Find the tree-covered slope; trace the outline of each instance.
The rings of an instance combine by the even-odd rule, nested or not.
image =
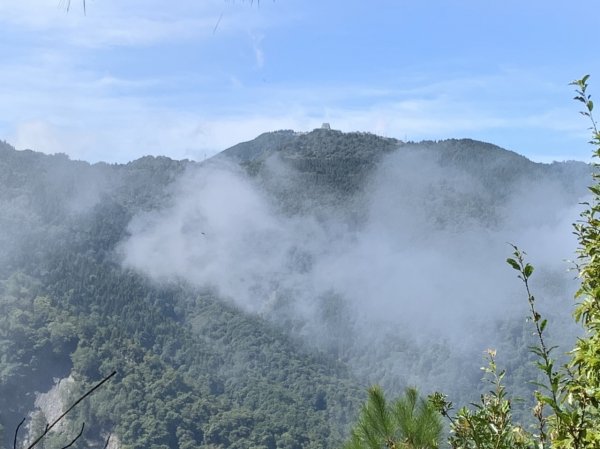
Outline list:
[[[114,432],[125,447],[266,447],[330,447],[341,438],[341,429],[349,420],[360,395],[346,370],[326,357],[314,355],[260,318],[252,317],[218,300],[213,294],[182,286],[162,287],[120,267],[114,246],[125,236],[127,223],[135,212],[152,208],[169,197],[167,186],[181,171],[183,164],[164,158],[145,158],[124,166],[91,165],[69,161],[64,157],[17,151],[4,147],[3,169],[12,176],[2,177],[5,204],[19,198],[20,217],[3,207],[3,223],[19,218],[13,227],[3,226],[2,233],[16,243],[3,270],[0,329],[2,355],[0,397],[7,406],[1,412],[5,444],[21,417],[33,409],[33,391],[47,391],[55,377],[64,377],[72,370],[76,380],[83,384],[97,380],[115,368],[118,377],[74,418],[89,423],[88,437],[99,437],[101,432]],[[96,200],[70,210],[71,202],[93,188],[98,190]]]
[[[476,222],[479,229],[501,229],[513,195],[536,180],[549,181],[561,193],[559,205],[575,201],[584,190],[587,165],[578,163],[542,165],[492,145],[465,139],[411,144],[363,133],[349,133],[320,129],[309,133],[275,132],[236,146],[203,164],[148,156],[124,165],[89,164],[58,155],[50,156],[0,145],[0,400],[5,405],[0,412],[5,446],[20,419],[34,408],[35,391],[48,391],[54,380],[72,374],[78,383],[72,395],[115,369],[119,375],[71,418],[76,422],[87,421],[87,438],[99,438],[111,431],[124,447],[336,448],[364,395],[363,387],[374,380],[397,390],[418,382],[452,392],[453,378],[474,379],[479,375],[462,371],[463,352],[454,353],[457,340],[442,338],[434,344],[423,336],[436,326],[421,321],[426,302],[415,305],[404,300],[418,294],[409,278],[388,285],[388,280],[410,270],[423,261],[455,276],[463,266],[449,266],[431,250]],[[505,346],[515,346],[512,364],[518,370],[527,344],[520,325],[498,324],[497,334],[510,334]],[[136,238],[142,239],[139,263],[125,263]],[[55,447],[63,447],[70,435],[53,437]],[[228,250],[240,251],[222,265],[217,264]],[[224,167],[229,176],[214,175],[213,167]],[[403,250],[416,260],[405,266]],[[211,191],[206,184],[212,180],[223,182]],[[213,216],[206,216],[202,200],[210,205]],[[446,315],[460,324],[460,317],[449,310]],[[392,311],[389,295],[399,298]],[[169,266],[168,276],[155,268]],[[416,333],[411,323],[425,324]],[[437,292],[424,285],[427,295]],[[247,191],[230,191],[233,185]]]

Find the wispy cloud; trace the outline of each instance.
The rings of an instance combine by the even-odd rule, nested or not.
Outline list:
[[[263,38],[264,40],[264,35],[252,35],[253,48],[255,56],[256,64],[259,69],[264,67],[265,62],[265,56],[264,51],[261,45]]]
[[[66,152],[73,157],[94,161],[124,162],[148,154],[166,154],[176,158],[202,159],[241,141],[250,140],[260,133],[277,129],[311,130],[326,121],[342,131],[370,131],[378,134],[413,140],[476,136],[491,131],[507,135],[518,134],[524,127],[540,129],[540,141],[553,132],[579,132],[581,127],[575,115],[568,108],[526,111],[516,116],[512,111],[495,111],[486,105],[485,98],[466,98],[456,94],[451,95],[438,86],[419,87],[411,91],[387,89],[385,95],[367,86],[314,86],[310,88],[263,87],[249,90],[240,86],[223,90],[222,96],[236,95],[241,104],[220,106],[216,104],[190,104],[184,107],[169,98],[168,87],[161,80],[125,79],[78,71],[66,67],[56,71],[58,81],[51,82],[41,75],[57,62],[51,62],[46,68],[16,67],[0,75],[0,83],[13,88],[0,91],[13,107],[3,115],[8,119],[3,131],[5,137],[19,148],[31,148],[46,152]],[[166,100],[143,96],[148,87],[155,90],[166,89]],[[20,74],[22,90],[14,90],[16,74]],[[347,101],[350,94],[361,101]]]

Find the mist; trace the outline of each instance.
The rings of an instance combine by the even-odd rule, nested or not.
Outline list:
[[[0,142],[0,173],[3,177],[4,187],[0,192],[0,244],[2,248],[0,255],[0,273],[4,274],[11,273],[15,268],[25,264],[38,269],[45,254],[55,252],[57,247],[72,241],[71,229],[76,220],[89,214],[108,192],[114,189],[104,166],[91,166],[84,162],[72,161],[64,154],[49,156],[29,151],[15,152],[10,145]]]
[[[118,247],[125,267],[137,270],[157,282],[183,280],[196,286],[213,288],[223,300],[230,301],[246,311],[269,319],[320,348],[325,348],[350,363],[360,347],[371,354],[386,354],[377,371],[393,370],[406,376],[407,368],[400,370],[394,357],[381,344],[385,339],[409,339],[418,345],[444,344],[461,357],[471,357],[488,348],[508,345],[497,324],[508,321],[523,322],[527,312],[526,296],[516,274],[504,261],[511,253],[510,241],[525,250],[536,270],[532,283],[542,310],[553,317],[568,316],[576,283],[567,272],[576,247],[571,225],[578,217],[581,202],[558,181],[543,177],[518,181],[494,190],[483,176],[442,162],[437,152],[406,146],[383,159],[357,195],[332,202],[325,191],[301,185],[303,177],[276,155],[268,161],[261,176],[251,177],[240,167],[222,160],[189,169],[172,187],[171,203],[160,210],[136,215],[128,227],[129,237]],[[571,328],[558,335],[576,335]]]

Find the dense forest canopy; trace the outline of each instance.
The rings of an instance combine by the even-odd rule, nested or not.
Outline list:
[[[63,156],[16,150],[6,143],[0,143],[0,308],[0,395],[7,406],[0,411],[4,446],[11,444],[12,432],[22,417],[35,410],[36,392],[47,392],[57,379],[72,378],[65,394],[72,397],[115,369],[118,376],[69,419],[75,430],[81,420],[93,424],[86,441],[102,441],[109,432],[123,448],[196,447],[249,448],[333,448],[341,443],[369,384],[376,381],[395,392],[415,384],[425,390],[444,389],[460,401],[475,397],[481,351],[492,344],[503,350],[510,382],[527,391],[530,332],[523,326],[521,300],[502,285],[511,276],[500,267],[507,239],[517,236],[541,251],[539,286],[549,298],[550,316],[565,309],[552,300],[577,287],[558,263],[574,249],[573,241],[561,237],[584,197],[589,166],[576,162],[539,164],[496,146],[472,140],[409,143],[370,134],[318,129],[308,133],[277,131],[238,145],[203,163],[148,156],[123,165],[89,164]],[[576,331],[559,323],[554,338],[572,340]],[[46,447],[63,447],[71,433],[55,433]],[[28,427],[34,433],[49,417],[36,411]],[[484,328],[477,323],[483,315],[494,325]]]

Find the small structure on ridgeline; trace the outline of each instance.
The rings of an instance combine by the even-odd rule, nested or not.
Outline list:
[[[324,122],[321,126],[321,129],[330,130],[331,130],[331,127],[329,123],[328,122]]]

